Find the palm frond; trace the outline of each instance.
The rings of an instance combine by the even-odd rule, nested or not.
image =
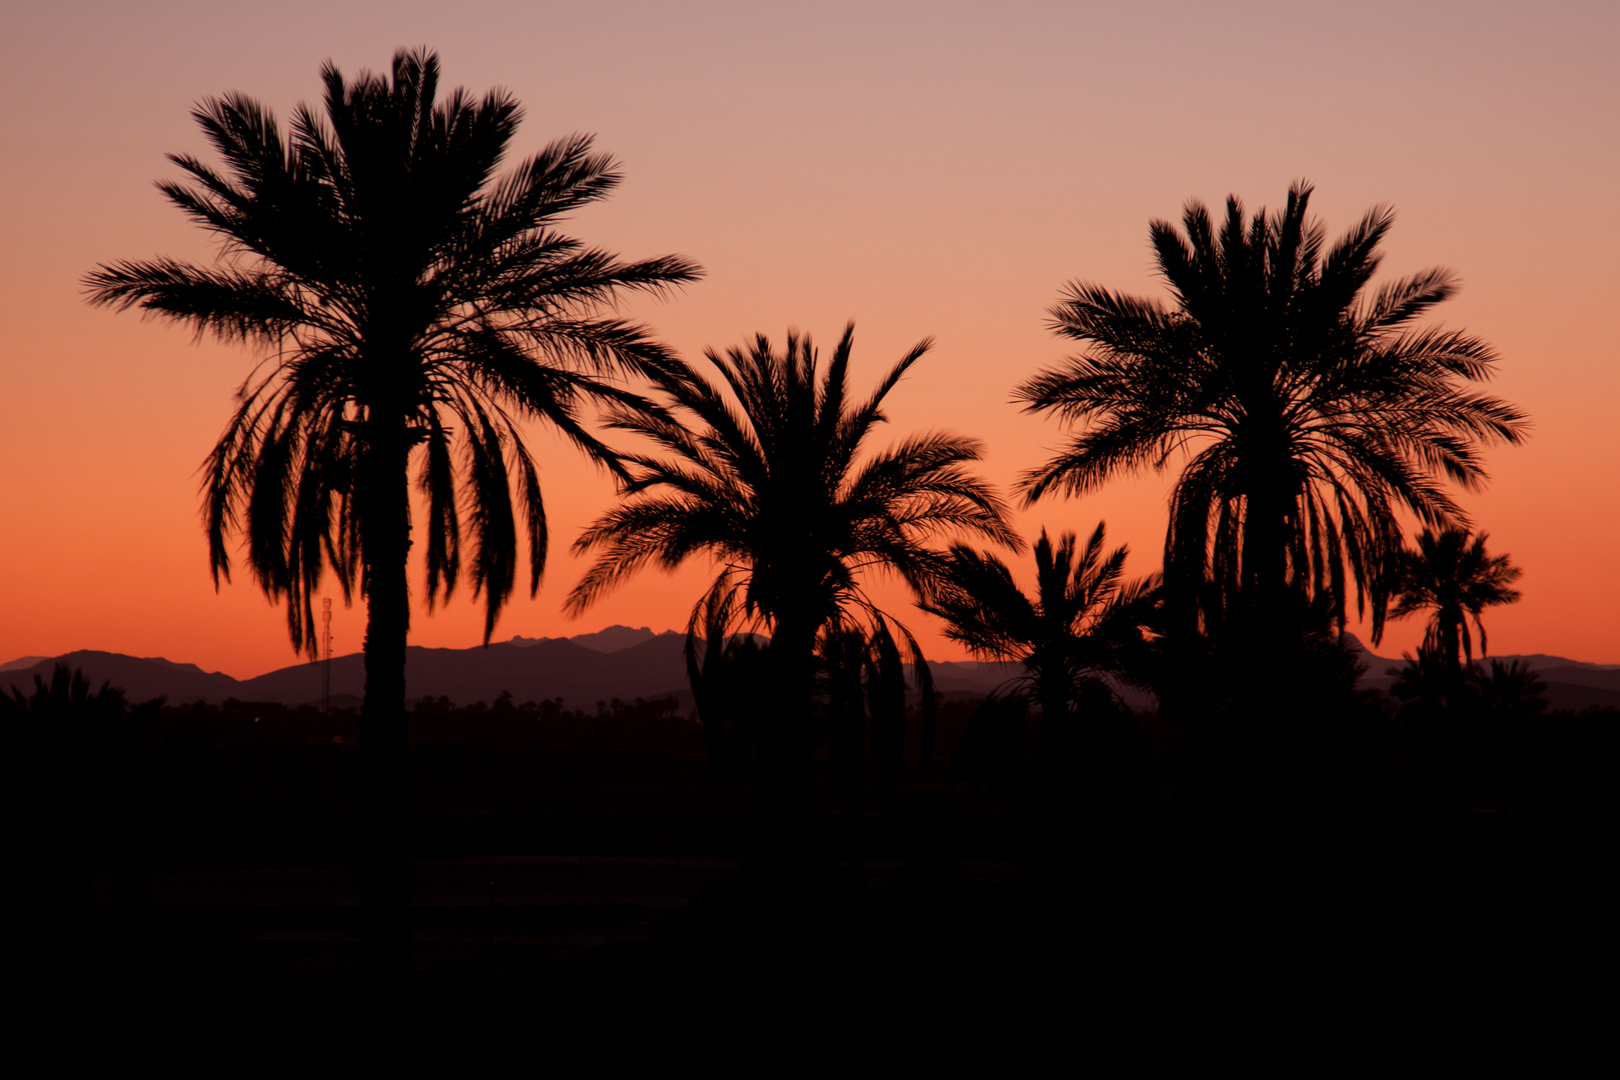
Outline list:
[[[159,185],[170,202],[221,241],[223,262],[206,267],[169,259],[113,262],[84,278],[91,304],[139,311],[268,351],[203,469],[204,520],[215,584],[230,580],[232,538],[241,537],[255,581],[273,598],[285,600],[293,645],[312,648],[312,596],[329,568],[347,594],[368,562],[362,518],[387,498],[367,488],[370,456],[408,447],[402,487],[413,477],[426,500],[428,604],[450,599],[464,567],[485,602],[485,641],[515,585],[519,523],[526,533],[531,595],[542,580],[548,536],[537,466],[520,439],[519,423],[536,420],[556,428],[581,451],[628,483],[630,472],[590,425],[593,408],[657,423],[668,418],[628,381],[680,382],[685,366],[645,328],[610,312],[626,291],[666,293],[702,276],[695,263],[676,255],[628,262],[559,232],[563,217],[609,194],[621,180],[616,164],[584,135],[566,136],[501,174],[522,111],[509,93],[440,92],[438,57],[418,49],[397,53],[388,72],[345,77],[332,63],[323,66],[324,102],[296,107],[285,130],[269,110],[241,94],[208,99],[193,112],[218,161],[171,155],[184,178]]]
[[[1078,429],[1046,462],[1023,473],[1017,488],[1027,506],[1051,494],[1086,495],[1116,476],[1179,463],[1180,476],[1172,497],[1164,560],[1171,577],[1214,575],[1227,597],[1296,585],[1326,597],[1342,620],[1347,585],[1355,583],[1358,605],[1378,599],[1379,559],[1388,551],[1398,509],[1433,527],[1464,520],[1442,482],[1473,490],[1486,478],[1481,448],[1523,442],[1529,427],[1520,409],[1465,385],[1490,378],[1497,358],[1487,345],[1466,333],[1414,326],[1414,320],[1455,293],[1456,278],[1449,270],[1429,269],[1387,284],[1366,298],[1394,214],[1376,206],[1330,248],[1321,225],[1308,216],[1310,184],[1292,186],[1283,210],[1249,216],[1233,196],[1219,224],[1200,202],[1187,205],[1180,228],[1160,220],[1150,224],[1150,240],[1175,308],[1079,281],[1066,284],[1050,314],[1053,331],[1087,346],[1086,351],[1038,374],[1015,389],[1014,400]],[[1282,558],[1264,571],[1251,516],[1281,514]]]

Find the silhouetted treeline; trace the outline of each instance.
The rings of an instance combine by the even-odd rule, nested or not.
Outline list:
[[[701,757],[703,752],[701,727],[670,697],[601,700],[592,711],[565,708],[562,699],[518,702],[504,692],[492,703],[454,704],[445,698],[423,698],[412,704],[407,718],[412,745],[424,748],[454,746],[540,750],[619,750]],[[322,709],[314,705],[292,706],[231,700],[221,704],[195,703],[157,708],[141,738],[145,744],[159,746],[353,746],[361,736],[359,708]]]
[[[1546,710],[1544,702],[1493,704],[1476,690],[1452,707],[1399,684],[1408,699],[1355,690],[1348,680],[1336,687],[1321,683],[1280,712],[1285,721],[1259,755],[1282,775],[1266,790],[1313,801],[1354,788],[1364,797],[1438,799],[1451,809],[1583,816],[1611,810],[1620,771],[1620,709]],[[195,748],[352,747],[360,736],[359,709],[244,702],[129,705],[110,694],[105,703],[91,694],[56,709],[31,709],[10,698],[3,703],[20,778],[13,793],[59,803],[78,791],[98,803],[125,786],[129,771],[146,752]],[[1154,712],[1133,714],[1116,703],[1097,703],[1084,747],[1061,734],[1041,736],[1038,719],[1021,697],[955,695],[938,703],[929,723],[916,703],[906,710],[898,759],[933,763],[937,781],[1015,804],[1027,797],[1042,773],[1055,773],[1054,787],[1088,788],[1074,773],[1099,756],[1094,741],[1108,734],[1151,769],[1134,779],[1150,799],[1194,795],[1199,754],[1211,752],[1189,740],[1189,724]],[[698,760],[709,755],[702,722],[672,697],[602,701],[592,710],[566,708],[561,700],[517,702],[504,693],[493,702],[455,705],[443,698],[421,698],[408,714],[412,743],[431,753],[431,747],[653,753]],[[727,750],[732,780],[747,783],[758,776],[748,724],[740,724]],[[838,739],[823,701],[818,703],[818,761],[835,759]]]
[[[7,848],[20,887],[12,889],[12,929],[7,935],[9,960],[29,972],[53,972],[82,959],[84,947],[77,913],[84,906],[89,868],[96,865],[107,873],[124,948],[139,950],[150,900],[135,835],[148,780],[140,766],[139,743],[160,703],[131,706],[122,692],[106,683],[95,689],[82,672],[57,664],[49,681],[35,675],[31,694],[19,689],[0,695],[0,731],[5,742],[6,784],[11,834]]]

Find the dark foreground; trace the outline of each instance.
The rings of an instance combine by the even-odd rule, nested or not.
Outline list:
[[[555,996],[584,992],[790,993],[1008,1004],[1067,1001],[1090,1015],[1379,1017],[1421,1024],[1588,1026],[1613,1010],[1616,962],[1612,830],[1589,816],[1534,819],[1481,807],[1454,814],[1271,815],[1218,827],[1186,819],[1168,790],[1128,837],[1070,821],[1061,836],[1006,799],[948,786],[945,767],[909,761],[893,808],[868,814],[865,863],[853,856],[850,818],[823,813],[821,849],[784,860],[759,849],[753,791],[713,792],[704,762],[669,754],[524,752],[454,748],[423,757],[414,789],[415,972],[419,983]],[[149,794],[90,856],[29,947],[55,971],[148,980],[344,983],[355,970],[358,922],[350,844],[353,747],[217,747],[170,754],[151,773]],[[837,805],[834,783],[824,776],[823,805]]]

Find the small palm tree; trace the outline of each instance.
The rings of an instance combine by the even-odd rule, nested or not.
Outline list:
[[[887,620],[878,615],[872,627],[841,620],[824,629],[818,652],[825,675],[826,720],[833,768],[838,778],[839,805],[846,818],[846,855],[854,876],[860,881],[865,873],[866,830],[865,824],[868,742],[876,808],[887,811],[897,783],[904,742],[906,703],[906,676],[902,651]],[[934,722],[934,697],[931,677],[925,662],[914,666],[927,731]]]
[[[1482,656],[1487,652],[1487,639],[1481,616],[1484,608],[1516,603],[1522,596],[1512,585],[1523,573],[1506,555],[1490,556],[1486,550],[1487,533],[1473,535],[1462,528],[1426,529],[1419,535],[1416,547],[1400,553],[1393,590],[1392,618],[1402,618],[1421,611],[1432,612],[1422,648],[1444,666],[1454,680],[1460,676],[1464,663],[1472,663],[1472,638],[1468,620],[1478,630]]]
[[[927,596],[945,580],[950,560],[928,542],[941,535],[968,533],[1017,548],[999,496],[964,467],[981,453],[976,440],[936,433],[911,436],[883,452],[862,453],[875,428],[885,421],[884,400],[931,344],[924,340],[899,360],[865,400],[852,400],[847,384],[854,330],[850,325],[824,368],[809,338],[792,332],[780,352],[762,335],[749,348],[705,353],[719,381],[667,370],[654,376],[668,416],[621,408],[612,413],[612,426],[642,437],[662,451],[624,455],[633,475],[621,503],[590,526],[575,544],[576,552],[601,552],[569,597],[569,609],[576,613],[649,564],[672,570],[700,553],[716,559],[721,568],[687,631],[694,634],[700,610],[729,605],[771,637],[770,656],[783,713],[779,729],[784,825],[807,826],[811,807],[810,769],[814,740],[811,718],[818,634],[843,620],[883,618],[861,585],[865,571],[887,571],[900,575],[918,596]]]
[[[755,635],[732,633],[738,622],[737,598],[734,594],[709,594],[692,613],[683,647],[687,676],[703,731],[712,784],[717,791],[746,778],[758,735],[758,719],[769,696],[770,675],[761,639]]]
[[[1381,260],[1379,245],[1395,219],[1389,208],[1375,208],[1331,248],[1319,223],[1307,218],[1310,185],[1293,185],[1283,212],[1249,218],[1233,196],[1219,229],[1202,203],[1188,204],[1182,230],[1155,220],[1149,229],[1159,269],[1173,293],[1172,307],[1076,281],[1051,313],[1055,332],[1087,344],[1087,351],[1021,385],[1014,395],[1030,409],[1084,427],[1053,459],[1026,474],[1021,489],[1029,502],[1053,492],[1083,495],[1120,473],[1163,468],[1179,453],[1188,453],[1171,500],[1165,552],[1166,581],[1175,597],[1191,597],[1213,580],[1215,602],[1248,612],[1246,635],[1258,641],[1275,635],[1300,593],[1329,596],[1342,626],[1347,569],[1360,597],[1376,593],[1382,560],[1401,534],[1394,514],[1403,509],[1433,528],[1465,520],[1438,479],[1473,487],[1485,478],[1480,446],[1523,441],[1528,428],[1520,410],[1465,386],[1490,377],[1495,357],[1485,342],[1463,333],[1416,326],[1414,320],[1456,291],[1452,273],[1432,268],[1366,293]]]
[[[1525,660],[1514,660],[1504,665],[1500,660],[1491,659],[1488,670],[1480,672],[1479,681],[1482,703],[1484,707],[1500,719],[1515,722],[1535,717],[1546,711],[1548,703],[1545,697],[1546,683]]]
[[[615,377],[669,372],[676,362],[640,327],[598,312],[626,290],[662,291],[698,277],[698,267],[677,256],[625,263],[557,231],[563,216],[611,192],[620,176],[584,135],[558,140],[501,177],[496,173],[521,118],[519,103],[498,89],[477,102],[462,89],[438,100],[439,64],[432,52],[397,53],[390,77],[365,73],[352,82],[326,64],[324,115],[299,105],[286,135],[266,108],[239,94],[206,101],[193,114],[225,163],[220,169],[186,155],[170,155],[190,180],[159,185],[169,200],[222,241],[221,261],[211,268],[165,259],[104,265],[87,277],[91,303],[146,312],[264,350],[265,360],[241,388],[237,410],[206,463],[203,493],[215,584],[230,577],[229,539],[242,535],[252,575],[271,597],[285,600],[293,647],[314,649],[312,599],[327,568],[349,596],[357,586],[367,600],[362,795],[363,967],[397,972],[409,959],[404,821],[405,681],[413,479],[425,500],[426,599],[449,600],[467,566],[474,594],[485,596],[485,642],[518,577],[518,522],[526,526],[530,594],[539,588],[547,547],[546,519],[536,468],[518,433],[521,421],[549,422],[595,461],[622,472],[612,452],[583,426],[582,409],[603,403],[630,413],[643,405]]]
[[[1009,568],[998,559],[959,545],[953,548],[951,581],[926,608],[946,620],[946,634],[982,659],[1019,662],[1023,668],[1019,693],[1037,705],[1040,716],[1030,787],[1036,850],[1052,872],[1071,870],[1078,844],[1094,856],[1130,833],[1146,779],[1142,757],[1147,752],[1138,727],[1122,707],[1110,679],[1136,671],[1146,652],[1144,629],[1157,605],[1157,575],[1127,583],[1123,575],[1128,549],[1122,546],[1105,553],[1105,526],[1100,522],[1082,548],[1073,533],[1062,533],[1055,546],[1044,530],[1034,546],[1036,576],[1033,596],[1016,587]],[[1014,730],[998,738],[986,729],[996,722],[1021,725],[1025,710],[999,693],[986,700],[971,721],[984,749],[1016,747],[1021,741]]]
[[[99,689],[92,689],[93,683],[83,670],[57,662],[48,681],[37,672],[33,676],[34,691],[28,695],[17,685],[10,688],[9,694],[0,693],[0,717],[16,723],[18,730],[11,733],[11,737],[31,738],[36,736],[61,741],[83,738],[92,741],[106,740],[125,715],[126,694],[106,680]],[[72,730],[51,730],[53,725]]]
[[[109,872],[124,946],[137,945],[146,896],[145,879],[127,825],[139,817],[147,780],[137,742],[139,732],[162,705],[162,699],[131,707],[123,691],[105,682],[97,689],[84,671],[57,662],[48,680],[35,672],[31,694],[16,686],[0,694],[0,731],[4,731],[11,767],[6,779],[14,813],[11,857],[16,863],[17,957],[25,966],[58,977],[65,966],[72,966],[92,865],[101,861]]]
[[[1489,720],[1493,746],[1498,764],[1498,807],[1515,811],[1522,796],[1525,777],[1524,746],[1534,726],[1548,709],[1545,683],[1524,660],[1515,660],[1505,665],[1501,661],[1492,659],[1487,670],[1479,673],[1481,703]]]
[[[1091,690],[1113,694],[1105,678],[1124,673],[1143,641],[1143,631],[1157,597],[1158,575],[1127,582],[1122,575],[1129,548],[1122,546],[1105,554],[1105,526],[1100,522],[1083,548],[1078,548],[1075,533],[1063,533],[1055,546],[1043,530],[1033,549],[1036,566],[1035,595],[1026,595],[1014,582],[1011,570],[999,559],[959,544],[951,550],[949,584],[923,607],[946,621],[946,636],[965,645],[973,655],[988,660],[1017,662],[1025,668],[1020,680],[1041,711],[1043,727],[1061,722]]]

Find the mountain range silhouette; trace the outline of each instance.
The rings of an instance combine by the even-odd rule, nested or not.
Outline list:
[[[491,700],[508,691],[517,702],[562,699],[565,708],[589,710],[604,701],[673,696],[690,708],[681,633],[615,625],[600,631],[567,638],[514,638],[506,642],[464,649],[408,647],[407,683],[409,700],[443,697],[458,705]],[[13,686],[28,691],[36,673],[47,677],[57,662],[83,670],[97,686],[104,681],[123,689],[131,702],[166,697],[172,705],[189,702],[262,701],[289,705],[320,704],[325,698],[324,663],[303,662],[244,680],[186,663],[93,650],[80,650],[54,657],[27,656],[0,666],[0,693]],[[1620,707],[1620,665],[1592,664],[1544,654],[1496,657],[1502,661],[1523,660],[1546,682],[1550,708]],[[1016,663],[930,662],[936,689],[948,698],[984,695],[1019,674]],[[363,655],[352,653],[331,659],[331,701],[338,706],[358,704],[364,687]],[[1403,661],[1374,655],[1355,642],[1367,667],[1361,686],[1386,690],[1395,679],[1387,671]],[[1122,687],[1122,695],[1133,708],[1152,708],[1153,698],[1140,691]]]

